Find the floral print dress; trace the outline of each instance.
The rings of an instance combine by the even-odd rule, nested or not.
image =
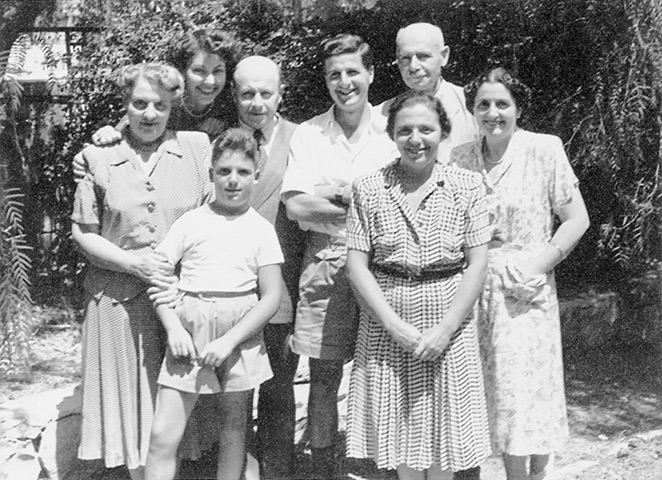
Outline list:
[[[501,162],[487,172],[484,166],[482,151],[483,139],[454,148],[451,157],[451,164],[482,173],[488,196],[488,206],[493,232],[489,253],[488,276],[479,303],[479,334],[493,450],[514,455],[548,454],[558,449],[568,436],[563,373],[559,309],[553,272],[547,273],[545,281],[524,296],[513,283],[511,273],[537,256],[548,244],[554,232],[554,215],[570,202],[578,182],[558,137],[518,130],[513,135]]]

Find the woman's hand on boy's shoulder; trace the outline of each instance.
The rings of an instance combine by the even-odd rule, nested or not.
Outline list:
[[[167,275],[161,273],[157,273],[151,276],[150,282],[152,286],[148,288],[147,293],[150,301],[153,303],[154,307],[161,305],[165,305],[172,308],[174,307],[179,296],[178,283],[178,278],[175,274]]]

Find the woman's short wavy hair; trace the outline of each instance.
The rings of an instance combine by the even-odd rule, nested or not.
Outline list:
[[[468,110],[473,113],[477,92],[484,83],[501,83],[507,88],[513,98],[517,107],[523,115],[528,110],[531,99],[531,89],[514,76],[507,70],[501,67],[497,67],[489,70],[473,79],[471,82],[464,87],[465,97],[465,103]]]
[[[218,55],[225,63],[226,72],[227,78],[232,78],[235,66],[241,54],[240,44],[230,33],[217,29],[200,29],[192,31],[183,31],[175,35],[171,43],[170,48],[166,56],[167,61],[173,65],[183,73],[188,69],[193,58],[200,51]]]
[[[257,165],[258,155],[258,145],[252,134],[241,128],[230,128],[222,133],[213,143],[212,148],[212,153],[211,157],[212,165],[227,151],[235,151],[243,154]]]
[[[118,77],[117,84],[121,91],[124,103],[127,104],[131,96],[136,83],[138,79],[143,78],[156,85],[170,92],[173,96],[173,100],[177,100],[183,95],[185,87],[184,79],[182,75],[178,70],[171,66],[163,63],[155,62],[150,62],[131,65],[122,68]]]
[[[374,55],[369,44],[363,40],[360,36],[351,34],[343,33],[327,39],[321,42],[320,49],[320,57],[323,67],[327,60],[332,57],[344,54],[350,54],[357,53],[360,55],[363,66],[368,70],[372,68],[374,64]]]
[[[451,127],[451,123],[449,118],[439,99],[426,93],[411,90],[396,97],[390,106],[388,112],[387,126],[386,129],[390,138],[394,141],[394,132],[396,116],[402,109],[418,105],[423,105],[427,107],[437,115],[441,129],[442,140],[450,135]]]

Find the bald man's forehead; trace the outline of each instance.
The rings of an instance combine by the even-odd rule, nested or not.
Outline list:
[[[421,23],[407,26],[399,31],[396,38],[396,49],[409,47],[413,43],[420,45],[425,45],[429,48],[440,50],[444,48],[444,41],[442,32],[439,28],[427,23]]]
[[[257,57],[249,57],[240,61],[235,68],[234,77],[235,82],[259,79],[263,81],[272,81],[278,84],[281,84],[281,69],[275,62],[265,57]]]
[[[258,83],[272,85],[275,89],[279,88],[281,84],[281,80],[279,71],[269,70],[252,70],[235,71],[234,80],[235,86],[237,86]]]

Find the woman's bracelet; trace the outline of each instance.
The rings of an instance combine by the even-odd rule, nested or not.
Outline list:
[[[560,254],[562,259],[565,259],[566,257],[566,252],[557,244],[553,242],[549,242],[549,245],[557,250]]]

